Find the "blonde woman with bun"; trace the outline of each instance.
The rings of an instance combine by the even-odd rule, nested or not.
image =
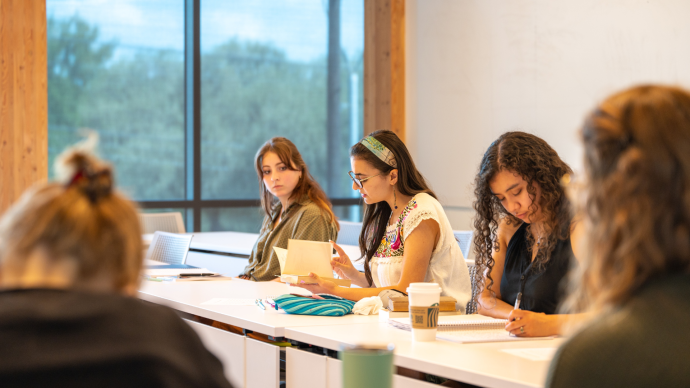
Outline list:
[[[15,205],[6,212],[0,223],[0,380],[3,387],[216,387],[230,387],[219,360],[205,349],[196,333],[170,309],[136,299],[142,265],[142,240],[137,211],[131,201],[114,189],[112,168],[84,150],[76,149],[62,155],[58,162],[61,172],[60,181],[39,184],[27,191]]]

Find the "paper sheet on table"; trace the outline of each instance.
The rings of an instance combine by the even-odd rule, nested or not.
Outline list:
[[[278,258],[280,267],[281,273],[282,274],[284,270],[287,257],[288,250],[283,248],[277,247],[274,246],[273,248]]]
[[[239,306],[246,306],[255,305],[255,299],[249,299],[227,298],[214,298],[200,304],[204,305],[208,305]]]
[[[558,348],[519,348],[517,349],[501,349],[501,351],[517,356],[525,358],[534,361],[550,361],[554,356]]]

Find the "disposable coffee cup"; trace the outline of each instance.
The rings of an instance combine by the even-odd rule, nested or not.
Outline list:
[[[409,300],[409,311],[413,337],[414,341],[435,341],[438,323],[441,287],[436,283],[411,283],[407,289]]]
[[[394,344],[380,345],[371,345],[364,345],[344,346],[339,353],[339,357],[342,362],[342,388],[392,388],[394,369],[393,359],[394,355]]]

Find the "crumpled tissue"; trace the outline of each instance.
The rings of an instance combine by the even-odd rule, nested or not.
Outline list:
[[[377,296],[362,299],[355,304],[353,308],[353,313],[361,315],[373,315],[377,314],[383,305],[381,298]]]

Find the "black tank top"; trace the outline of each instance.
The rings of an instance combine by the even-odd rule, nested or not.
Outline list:
[[[501,300],[513,306],[521,287],[521,283],[524,282],[523,293],[519,309],[549,314],[555,314],[564,294],[564,280],[570,268],[570,264],[574,257],[570,239],[557,241],[549,260],[541,269],[531,267],[531,252],[528,251],[528,242],[526,236],[527,223],[523,223],[511,238],[507,247],[504,270],[500,285]]]

